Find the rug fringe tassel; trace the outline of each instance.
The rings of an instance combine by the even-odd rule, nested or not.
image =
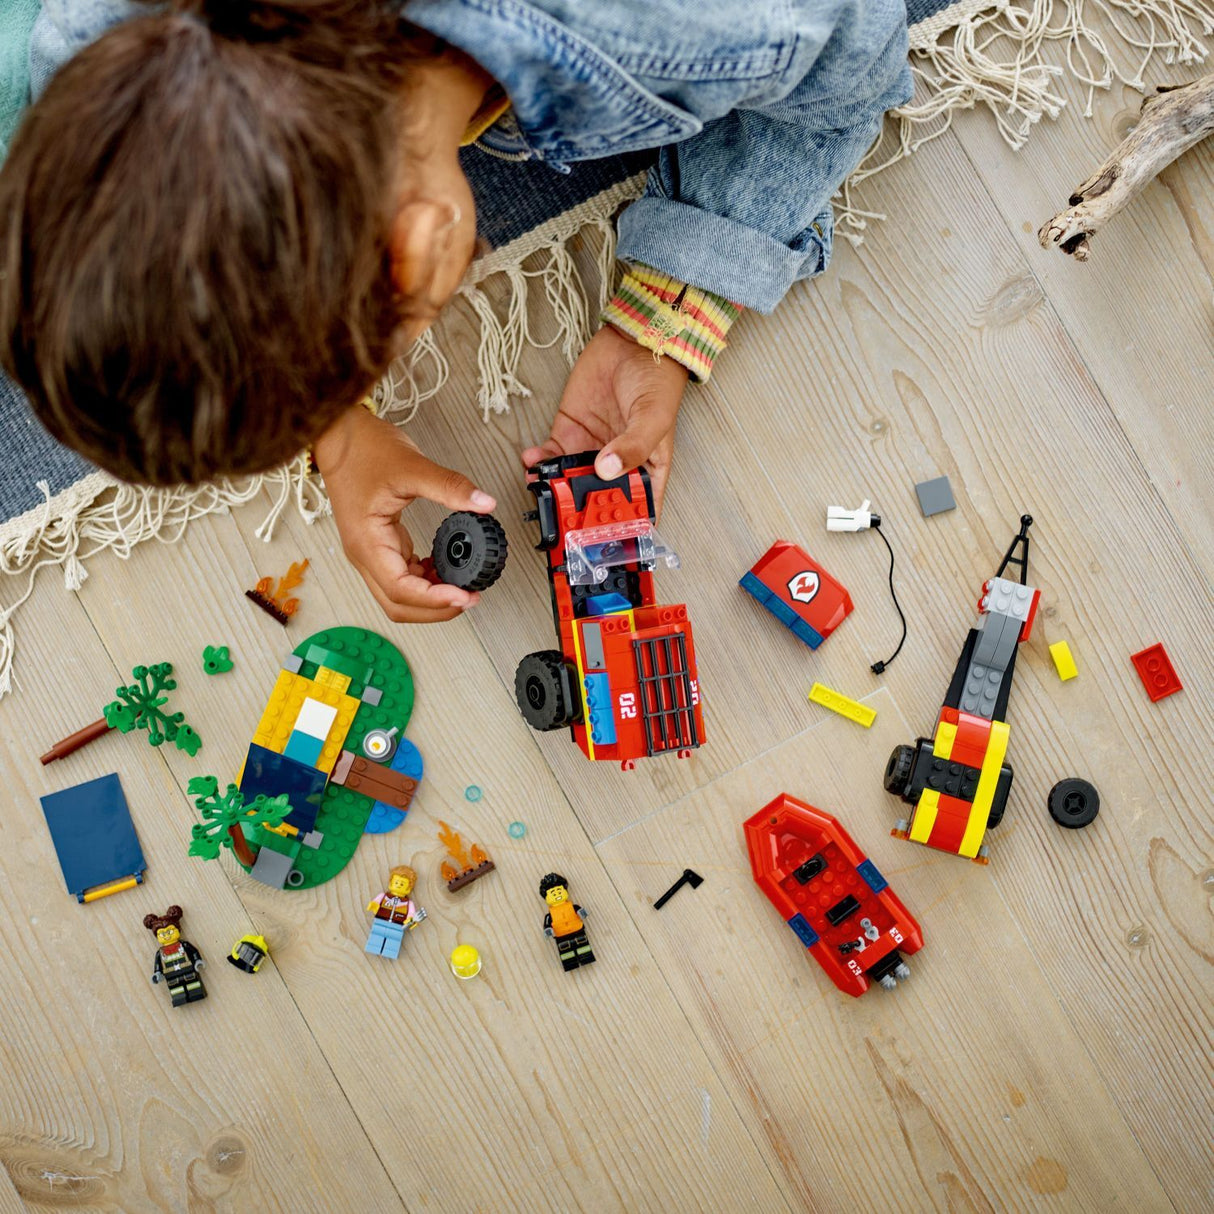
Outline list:
[[[255,533],[266,542],[290,501],[309,524],[328,510],[328,502],[301,458],[288,467],[249,481],[167,490],[124,485],[98,472],[53,497],[46,481],[36,483],[45,503],[6,525],[0,533],[0,575],[25,575],[25,586],[17,598],[0,609],[0,698],[13,690],[13,664],[16,640],[13,619],[32,593],[38,572],[47,567],[60,566],[67,591],[79,590],[89,575],[85,562],[99,552],[108,551],[125,561],[137,545],[151,539],[168,544],[178,541],[190,521],[208,514],[223,514],[258,497],[264,488],[273,495],[270,511]]]
[[[910,63],[916,79],[916,95],[910,104],[894,111],[885,132],[834,198],[836,231],[854,244],[861,244],[867,223],[885,216],[858,207],[852,194],[860,184],[949,130],[955,113],[984,104],[994,117],[999,134],[1014,151],[1023,146],[1037,121],[1057,118],[1067,102],[1057,89],[1057,78],[1068,73],[1087,87],[1084,117],[1092,117],[1095,90],[1110,90],[1116,81],[1145,93],[1144,70],[1157,54],[1168,64],[1197,64],[1209,54],[1201,38],[1214,35],[1214,10],[1199,0],[1034,0],[1026,7],[1004,4],[982,10],[959,23],[949,23],[948,11],[914,28]],[[1105,15],[1114,32],[1109,41],[1085,22],[1088,3]],[[1064,42],[1066,67],[1045,62],[1046,45]]]

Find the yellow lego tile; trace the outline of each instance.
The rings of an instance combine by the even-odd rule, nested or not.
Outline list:
[[[350,677],[330,668],[321,666],[314,677],[317,685],[330,688],[342,694],[347,693],[351,681]]]
[[[1066,681],[1077,676],[1078,672],[1077,666],[1072,655],[1067,642],[1063,640],[1054,643],[1049,646],[1049,651],[1053,661],[1060,680]]]
[[[924,790],[914,810],[909,837],[912,841],[927,844],[935,824],[938,811],[939,794],[938,790]]]
[[[310,680],[286,670],[282,669],[268,699],[262,716],[252,738],[254,743],[281,753],[290,734],[298,709],[306,695],[306,689],[312,685]],[[277,737],[282,740],[275,744]]]
[[[1002,764],[1008,747],[1010,728],[1006,722],[993,721],[987,751],[982,765],[969,819],[958,851],[959,855],[971,858],[975,857],[985,832]]]
[[[867,728],[871,726],[877,714],[875,709],[870,708],[838,692],[819,683],[814,683],[808,695],[810,701],[818,704]]]

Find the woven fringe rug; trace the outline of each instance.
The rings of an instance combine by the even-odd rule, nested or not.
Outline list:
[[[884,135],[835,199],[837,234],[858,244],[868,223],[883,217],[861,209],[862,182],[945,131],[958,111],[982,106],[993,114],[999,134],[1013,148],[1020,148],[1039,119],[1057,117],[1064,104],[1056,83],[1065,70],[1087,86],[1087,116],[1095,93],[1119,82],[1146,92],[1144,71],[1156,55],[1168,64],[1196,64],[1206,58],[1204,39],[1214,34],[1214,0],[1034,0],[1027,6],[987,0],[909,0],[911,62],[917,81],[915,101],[890,117]],[[530,395],[516,375],[522,350],[534,341],[528,322],[538,290],[556,320],[556,337],[551,341],[571,363],[591,333],[612,282],[615,241],[613,215],[643,188],[646,155],[579,164],[566,176],[538,164],[501,162],[472,148],[464,161],[478,201],[478,226],[492,251],[472,264],[455,306],[470,308],[479,323],[479,405],[485,417],[508,409],[510,398]],[[42,567],[58,566],[68,591],[83,585],[88,558],[104,550],[124,558],[143,541],[176,542],[194,517],[223,512],[269,493],[270,508],[255,534],[268,541],[283,511],[293,507],[309,524],[328,511],[322,485],[308,477],[303,459],[263,477],[187,490],[163,491],[123,486],[53,443],[31,418],[20,395],[0,379],[0,468],[0,574],[0,635],[0,697],[14,688],[15,620]],[[402,422],[443,386],[449,368],[440,337],[427,334],[375,390],[386,415]],[[588,237],[597,259],[596,282],[588,285],[578,271],[568,245],[574,235]],[[1047,42],[1064,46],[1066,69],[1043,62]],[[483,288],[495,275],[506,284],[491,300]]]

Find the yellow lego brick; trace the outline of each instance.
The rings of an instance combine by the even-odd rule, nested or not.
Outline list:
[[[281,753],[291,732],[295,718],[311,684],[310,680],[286,670],[281,670],[252,739],[255,744]]]
[[[318,769],[327,773],[331,771],[342,750],[347,735],[361,704],[360,700],[342,693],[336,701],[329,700],[337,709],[337,714],[327,736],[316,764]]]
[[[957,732],[957,725],[941,720],[938,725],[933,744],[933,756],[946,760],[950,759]]]
[[[909,837],[913,841],[926,844],[934,827],[938,811],[939,794],[938,790],[925,790],[921,795],[914,811]]]
[[[1053,661],[1060,680],[1066,681],[1077,676],[1078,672],[1077,666],[1072,655],[1067,642],[1063,640],[1054,643],[1049,646],[1049,651]]]
[[[272,692],[262,719],[252,740],[257,744],[279,753],[284,751],[300,710],[306,699],[311,698],[337,709],[337,714],[329,730],[316,767],[326,773],[332,769],[361,701],[335,688],[287,671],[282,671]]]
[[[875,709],[870,708],[842,694],[819,683],[814,683],[808,695],[810,701],[821,705],[867,728],[871,726],[877,714]]]
[[[993,721],[986,753],[981,769],[978,785],[973,800],[970,816],[957,854],[970,858],[975,857],[985,832],[1002,764],[1007,750],[1011,728],[1005,722]]]
[[[318,670],[314,680],[318,686],[327,687],[344,694],[348,691],[351,680],[350,676],[346,675],[327,667],[322,666]]]

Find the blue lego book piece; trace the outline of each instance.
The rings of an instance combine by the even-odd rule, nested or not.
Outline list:
[[[627,598],[617,593],[611,592],[590,597],[586,600],[585,607],[587,616],[599,617],[618,612],[631,610],[632,605]]]
[[[286,757],[309,766],[314,767],[319,759],[324,746],[324,740],[296,729],[292,731],[283,752]]]
[[[133,878],[138,883],[142,882],[146,864],[117,774],[111,774],[40,798],[41,803],[68,892],[84,903],[87,890],[126,878]]]
[[[747,571],[737,583],[761,604],[800,640],[814,650],[822,644],[824,638],[804,620],[792,608],[773,593],[752,573]]]
[[[821,939],[802,914],[798,913],[786,922],[807,948],[812,947]]]
[[[409,739],[401,738],[396,751],[389,765],[390,769],[420,782],[423,776],[424,767],[422,757],[417,747]],[[406,816],[406,812],[382,802],[376,801],[370,816],[364,829],[364,833],[380,834],[389,832],[401,824]]]
[[[887,887],[888,883],[870,859],[866,859],[857,866],[857,872],[874,893],[879,893]]]
[[[286,794],[293,810],[283,821],[305,834],[314,830],[323,799],[328,777],[324,771],[254,743],[249,746],[240,785],[246,804],[260,794],[270,797]]]
[[[599,672],[584,675],[585,701],[585,720],[590,733],[592,742],[596,745],[609,745],[616,742],[617,735],[612,705],[609,677],[606,673]]]

